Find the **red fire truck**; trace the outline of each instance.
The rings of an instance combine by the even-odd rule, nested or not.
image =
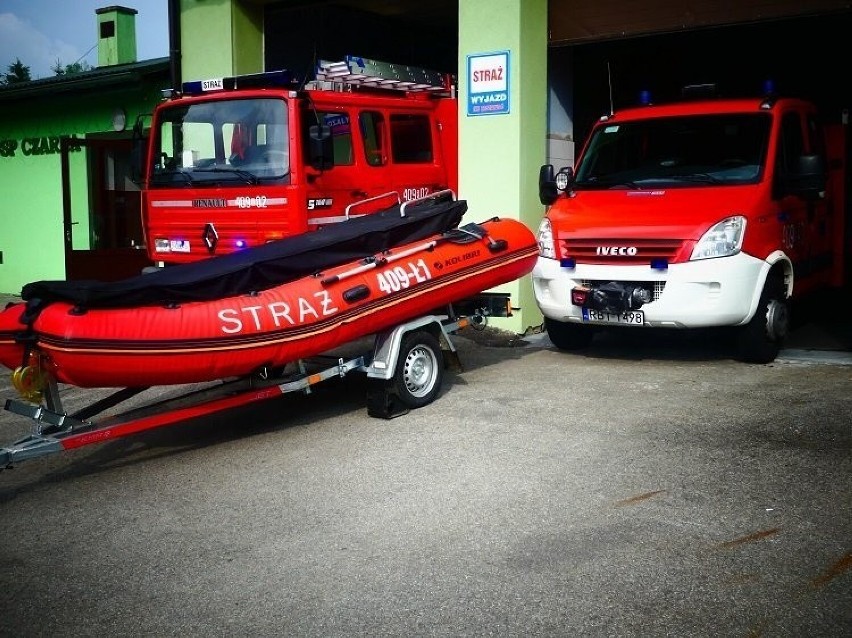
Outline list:
[[[552,343],[567,351],[586,346],[601,327],[735,327],[740,357],[749,362],[773,361],[788,329],[788,300],[822,287],[842,285],[845,124],[822,126],[815,106],[805,100],[768,98],[762,99],[707,99],[629,109],[602,117],[593,129],[575,166],[555,172],[551,165],[542,166],[539,182],[541,201],[550,206],[539,229],[540,257],[533,273],[534,292]]]
[[[294,235],[446,189],[457,191],[457,104],[451,77],[432,71],[348,56],[342,63],[320,62],[315,80],[300,88],[285,71],[186,83],[157,107],[153,116],[143,180],[143,225],[148,256],[160,265],[189,262]]]

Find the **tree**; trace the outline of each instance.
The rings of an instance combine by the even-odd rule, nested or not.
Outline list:
[[[0,75],[0,83],[7,85],[31,81],[30,67],[23,64],[18,57],[15,62],[7,66],[7,73]]]
[[[91,70],[93,68],[85,61],[79,61],[71,64],[63,65],[58,58],[51,70],[58,76],[75,74]]]

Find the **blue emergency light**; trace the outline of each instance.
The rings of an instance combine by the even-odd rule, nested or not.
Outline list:
[[[668,270],[668,260],[664,258],[653,258],[650,263],[650,267],[655,270]]]
[[[296,88],[298,84],[289,71],[282,69],[261,73],[193,81],[183,83],[181,92],[185,95],[198,95],[209,92],[256,88]]]

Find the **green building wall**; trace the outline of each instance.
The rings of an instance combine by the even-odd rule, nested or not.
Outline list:
[[[61,96],[44,94],[12,101],[0,101],[0,191],[3,195],[0,205],[0,294],[19,294],[23,285],[35,280],[65,278],[65,266],[62,185],[58,139],[63,136],[85,137],[97,133],[113,133],[113,112],[122,107],[127,115],[127,129],[131,128],[138,113],[150,113],[160,97],[160,84],[139,85],[128,82],[130,88],[89,91]],[[74,248],[86,248],[89,235],[89,185],[87,152],[84,148],[69,155],[71,184]]]
[[[263,31],[263,9],[262,5],[235,0],[180,0],[181,46],[181,73],[184,81],[263,72]]]
[[[547,87],[547,0],[464,0],[459,2],[459,196],[468,201],[469,217],[474,220],[497,215],[521,220],[535,232],[545,210],[538,198],[538,173],[546,155]],[[507,51],[509,60],[509,114],[471,116],[467,114],[468,79],[467,74],[467,56]],[[513,304],[521,309],[511,318],[492,320],[496,327],[521,333],[542,323],[542,316],[536,304],[530,276],[497,288],[511,294]]]

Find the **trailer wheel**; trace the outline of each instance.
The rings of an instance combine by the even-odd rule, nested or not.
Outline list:
[[[789,309],[783,283],[778,276],[768,279],[761,294],[760,300],[754,316],[747,324],[739,328],[737,347],[739,356],[742,361],[750,363],[769,363],[776,358],[789,327]]]
[[[556,347],[562,350],[577,350],[585,348],[590,344],[593,337],[592,329],[588,326],[582,325],[576,325],[571,323],[558,321],[545,317],[544,321],[546,330],[549,338]]]
[[[417,331],[406,334],[403,338],[396,368],[391,384],[395,393],[403,404],[410,408],[419,408],[432,402],[439,392],[443,378],[444,366],[443,355],[436,337],[425,331]]]

